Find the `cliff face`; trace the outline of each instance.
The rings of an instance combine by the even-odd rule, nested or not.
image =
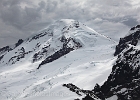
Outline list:
[[[114,56],[118,55],[119,54],[125,49],[129,47],[128,45],[130,44],[136,46],[138,43],[140,39],[140,25],[138,25],[130,29],[129,34],[125,37],[120,39],[119,43],[116,47],[116,52],[115,50]]]

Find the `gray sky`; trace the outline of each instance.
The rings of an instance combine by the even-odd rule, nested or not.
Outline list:
[[[119,40],[118,39],[126,34],[130,28],[140,23],[140,13],[139,15],[140,7],[140,0],[41,0],[0,0],[0,47],[7,45],[9,45],[14,43],[20,38],[24,39],[28,37],[38,31],[46,27],[50,24],[57,20],[67,18],[74,19],[79,21],[87,25],[97,31],[101,33],[109,36],[115,40]]]

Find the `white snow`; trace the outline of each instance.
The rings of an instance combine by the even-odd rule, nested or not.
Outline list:
[[[106,100],[118,100],[118,97],[115,95],[111,97]]]

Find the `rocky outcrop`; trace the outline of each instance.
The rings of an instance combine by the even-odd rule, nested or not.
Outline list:
[[[86,95],[82,100],[94,100],[99,99],[94,93],[94,91],[86,90],[80,89],[80,88],[76,86],[71,83],[67,84],[63,84],[63,86],[69,88],[69,90],[76,93],[77,95],[82,96]],[[81,99],[74,99],[76,100],[80,100]]]
[[[130,32],[131,34],[125,37],[120,39],[119,43],[116,47],[116,49],[114,55],[115,56],[119,54],[125,49],[129,47],[128,44],[130,44],[136,46],[137,45],[139,40],[140,40],[140,25],[136,25],[138,26],[131,28]]]
[[[21,39],[19,39],[17,43],[16,43],[12,46],[7,46],[0,48],[0,55],[10,51],[14,49],[19,46],[19,45],[23,43],[23,40]]]

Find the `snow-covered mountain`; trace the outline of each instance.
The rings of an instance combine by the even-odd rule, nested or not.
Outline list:
[[[20,39],[18,42],[13,45],[0,48],[0,100],[64,100],[123,100],[139,100],[140,98],[139,94],[140,94],[140,57],[140,25],[133,27],[125,37],[120,39],[119,44],[115,47],[116,43],[108,37],[101,34],[97,32],[85,25],[77,21],[70,19],[63,19],[58,21],[57,21],[48,27],[24,40]]]
[[[68,83],[72,83],[82,88],[87,89],[93,88],[96,83],[101,85],[107,78],[107,77],[111,71],[111,67],[113,63],[116,59],[113,55],[115,42],[109,38],[97,32],[83,24],[77,21],[70,19],[64,19],[57,21],[48,27],[44,29],[38,33],[24,40],[20,39],[17,43],[11,46],[7,46],[0,49],[0,100],[59,100],[73,100],[78,97],[76,94],[70,91],[66,88],[61,85]]]
[[[58,21],[57,21],[51,25],[36,34],[31,36],[25,40],[19,39],[19,41],[13,45],[0,48],[0,100],[64,100],[139,100],[140,98],[140,60],[140,24],[130,29],[129,33],[125,37],[120,39],[119,43],[116,47],[116,42],[108,37],[101,34],[97,32],[85,25],[77,21],[70,19],[63,19]]]

